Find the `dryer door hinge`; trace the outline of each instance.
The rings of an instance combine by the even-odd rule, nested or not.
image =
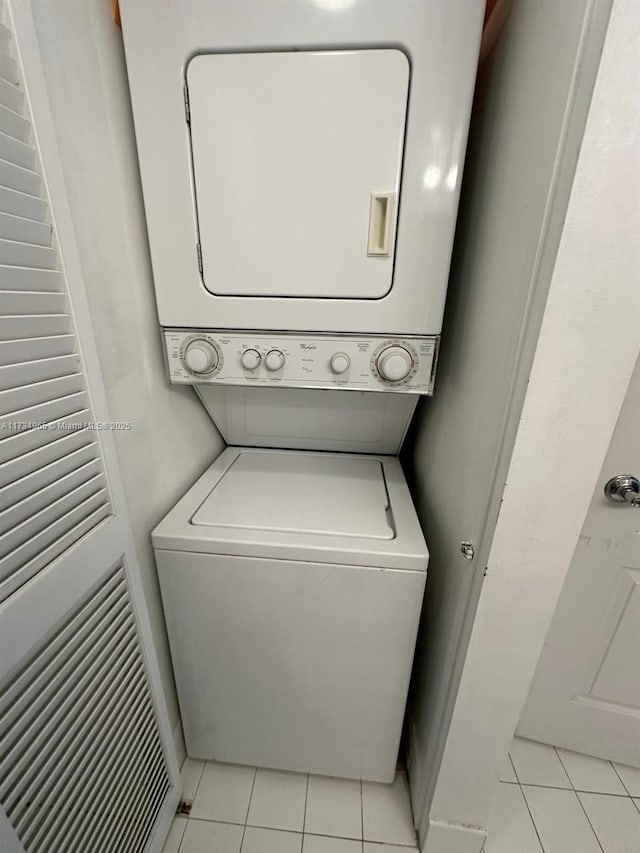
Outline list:
[[[183,89],[183,93],[186,119],[187,124],[190,124],[190,108],[189,97],[187,85],[185,82]]]
[[[198,264],[199,271],[202,276],[203,273],[203,268],[202,255],[201,244],[198,242],[196,247]]]

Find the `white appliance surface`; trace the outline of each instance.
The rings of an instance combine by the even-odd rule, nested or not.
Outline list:
[[[375,394],[359,391],[296,389],[275,387],[261,388],[196,383],[195,389],[228,445],[397,455],[400,450],[419,396],[407,394]]]
[[[284,531],[302,534],[333,535],[375,539],[393,539],[395,534],[388,517],[389,502],[381,463],[377,460],[354,457],[323,456],[316,453],[298,453],[285,457],[279,452],[253,451],[239,454],[228,470],[193,516],[192,524],[213,527],[233,527],[241,529]]]
[[[218,295],[373,299],[383,297],[392,287],[396,199],[399,188],[410,68],[406,55],[397,49],[378,50],[200,54],[190,59],[186,76],[190,107],[194,183],[205,288]],[[379,230],[369,247],[370,210],[373,223]],[[377,210],[371,194],[385,195],[376,202],[389,208]]]
[[[398,459],[391,457],[229,447],[214,462],[152,532],[152,542],[157,549],[354,565],[425,572],[428,554],[424,539]],[[307,465],[310,473],[300,491],[310,495],[314,488],[314,478],[323,465],[334,472],[334,484],[324,488],[335,495],[341,485],[359,500],[366,500],[367,506],[373,513],[373,520],[366,519],[359,508],[347,509],[348,517],[339,520],[332,508],[320,510],[325,521],[333,520],[337,529],[330,531],[325,523],[312,522],[308,514],[296,507],[289,493],[278,497],[274,483],[290,483],[290,470]],[[233,524],[196,523],[196,514],[202,509],[204,518],[210,520],[207,502],[226,478],[227,483],[219,494],[231,494],[239,506],[224,509],[221,521],[233,520]],[[251,493],[254,489],[264,496],[265,506],[275,511],[276,505],[282,509],[268,526],[255,525],[256,517],[263,523],[268,514],[265,508],[258,509]],[[379,471],[383,473],[372,478],[377,501],[366,498],[360,482],[361,472]],[[294,529],[286,514],[293,509],[310,529]],[[234,463],[238,460],[243,489],[234,486]],[[357,482],[346,486],[349,472],[357,475]],[[362,462],[372,462],[374,467],[359,468]],[[248,467],[253,467],[253,477],[246,477]],[[245,524],[238,523],[246,507]],[[269,482],[274,494],[269,495]],[[382,518],[387,501],[388,509]],[[387,536],[390,528],[394,535]]]
[[[485,1],[447,2],[440,0],[373,0],[339,3],[316,0],[121,0],[123,30],[160,324],[173,329],[258,329],[402,336],[440,335]]]
[[[188,752],[192,757],[384,782],[393,780],[426,576],[428,554],[398,461],[390,458],[228,448],[152,533]],[[297,478],[307,481],[300,493],[309,494],[324,462],[322,493],[334,500],[343,487],[347,491],[339,507],[327,508],[317,496],[302,515],[305,524],[315,510],[323,520],[319,530],[290,533],[288,516],[301,517],[294,501],[287,497],[273,502],[273,530],[256,530],[249,526],[267,517],[246,491],[255,487],[263,500],[268,500],[269,480],[275,492],[292,487]],[[225,522],[240,522],[237,527],[193,523],[199,509],[207,521],[216,506]],[[349,500],[366,501],[375,521],[372,527],[357,510],[349,510]],[[386,528],[380,511],[387,505],[394,538],[377,538]],[[318,545],[321,539],[333,543],[333,559]],[[217,491],[220,502],[206,503]],[[223,506],[223,499],[239,508]]]

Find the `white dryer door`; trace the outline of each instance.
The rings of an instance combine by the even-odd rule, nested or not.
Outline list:
[[[390,292],[393,282],[395,237],[410,69],[406,55],[397,49],[196,55],[189,63],[187,73],[194,180],[204,285],[213,295],[228,296],[376,299]]]

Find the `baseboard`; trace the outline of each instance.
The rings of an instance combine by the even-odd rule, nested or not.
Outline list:
[[[429,820],[427,833],[422,849],[422,853],[482,853],[486,839],[486,831],[478,827],[468,827],[463,825],[439,821]]]
[[[178,765],[181,768],[187,756],[185,742],[180,720],[175,727],[172,734],[175,752],[176,754]]]

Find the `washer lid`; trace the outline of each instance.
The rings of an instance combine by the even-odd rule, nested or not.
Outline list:
[[[191,524],[200,526],[389,540],[396,536],[390,522],[389,501],[382,464],[378,459],[333,456],[321,454],[289,453],[249,450],[241,452],[192,517]]]

